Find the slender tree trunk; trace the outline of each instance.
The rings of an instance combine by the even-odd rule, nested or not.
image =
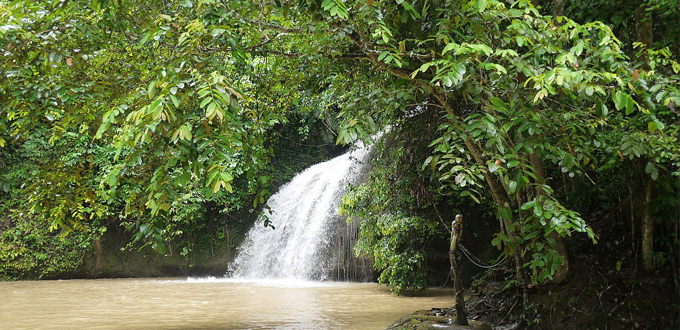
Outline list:
[[[444,109],[447,113],[456,117],[460,119],[460,112],[453,108],[448,101],[444,92],[426,82],[412,79],[408,71],[389,67],[383,62],[377,60],[378,56],[367,52],[366,55],[368,59],[379,67],[385,70],[395,76],[414,81],[414,83],[428,90],[431,94]],[[513,256],[515,260],[517,279],[521,284],[523,288],[523,304],[528,307],[528,293],[526,289],[526,282],[522,270],[522,260],[519,249],[519,245],[515,237],[514,226],[512,219],[502,219],[504,225],[504,229],[510,240],[516,247],[513,252]],[[510,204],[510,199],[506,190],[502,183],[495,177],[486,171],[484,173],[485,179],[489,185],[494,200],[499,208],[508,208]],[[478,165],[486,167],[485,161],[481,156],[481,146],[477,146],[469,139],[464,139],[464,144]],[[363,49],[363,45],[361,41],[350,36],[350,40]],[[463,131],[459,119],[457,119],[452,123]]]
[[[649,206],[651,202],[653,183],[653,181],[649,176],[644,184],[645,194],[643,210],[644,214],[642,224],[642,253],[645,270],[650,271],[654,269],[653,260],[653,228],[654,224],[650,213]]]
[[[525,278],[522,267],[523,265],[520,248],[520,245],[516,239],[514,221],[510,218],[503,218],[502,221],[505,232],[509,239],[515,246],[512,253],[515,264],[516,277],[523,289],[523,305],[528,307],[528,293]],[[510,208],[511,201],[507,192],[501,182],[491,173],[485,170],[483,174],[491,191],[494,200],[498,208]],[[486,168],[486,163],[482,157],[480,148],[468,139],[465,139],[464,142],[468,150],[477,164]]]
[[[653,180],[648,174],[640,181],[644,188],[644,203],[642,206],[642,228],[641,232],[642,236],[642,253],[644,268],[649,271],[653,269],[653,265],[652,261],[653,255],[653,221],[650,214],[649,207],[651,200],[653,185]],[[644,4],[635,9],[636,25],[636,40],[645,44],[647,48],[651,48],[653,44],[653,34],[652,15],[646,8]],[[644,69],[650,69],[648,62],[649,60],[646,55],[643,59],[645,63]]]
[[[633,186],[634,182],[633,174],[631,172],[629,181],[628,186],[630,197],[630,216],[631,224],[630,222],[631,232],[631,239],[632,249],[635,250],[636,238],[636,217],[637,219],[636,212],[637,208],[636,207],[636,197],[635,190]]]
[[[451,239],[449,255],[452,273],[452,278],[454,286],[454,297],[456,314],[453,323],[458,325],[468,326],[467,313],[465,309],[464,291],[460,274],[460,267],[462,256],[462,252],[460,246],[462,238],[463,221],[460,213],[452,223]]]

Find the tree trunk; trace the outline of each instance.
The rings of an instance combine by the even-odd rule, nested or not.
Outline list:
[[[644,43],[648,48],[652,48],[653,38],[653,30],[652,17],[650,13],[646,9],[644,5],[643,5],[635,9],[636,23],[636,37],[637,41]]]
[[[452,223],[451,238],[449,256],[451,265],[452,277],[454,285],[454,297],[456,314],[453,323],[457,325],[467,326],[468,324],[464,298],[464,291],[460,274],[460,266],[462,259],[462,252],[460,246],[462,238],[463,221],[462,216],[460,213]]]
[[[636,208],[637,194],[635,193],[636,189],[634,187],[634,178],[632,172],[631,172],[628,185],[629,192],[630,206],[630,228],[632,249],[635,250],[636,248],[636,230],[637,226],[636,217],[637,219],[636,212],[637,208]]]
[[[564,0],[554,0],[552,1],[553,9],[553,16],[563,16],[564,14]]]
[[[528,306],[528,295],[526,283],[522,269],[522,259],[519,249],[520,245],[515,237],[515,227],[512,219],[502,219],[505,232],[508,235],[509,239],[516,247],[513,252],[513,256],[516,264],[516,270],[517,280],[520,282],[523,289],[523,302],[525,307]],[[498,208],[509,208],[511,200],[507,191],[503,184],[497,178],[485,170],[483,174],[488,184]],[[430,93],[444,109],[449,114],[456,117],[453,121],[454,126],[464,132],[460,122],[460,111],[456,111],[449,102],[445,94],[434,86],[422,81],[416,84],[431,92]],[[369,60],[380,67],[384,69],[394,76],[412,80],[408,71],[388,67],[385,63],[377,60],[378,56],[374,54],[367,53]],[[463,139],[467,150],[469,151],[475,161],[479,166],[486,167],[486,163],[482,156],[481,147],[474,144],[470,138]],[[358,46],[363,48],[362,43],[355,39],[350,39]]]
[[[644,5],[642,5],[635,9],[636,33],[636,37],[637,41],[645,44],[647,46],[644,48],[651,48],[653,43],[653,32],[652,17],[650,13],[646,9]],[[649,70],[648,59],[645,52],[642,59],[645,62],[644,67],[645,70]]]
[[[504,230],[509,239],[515,246],[512,254],[515,261],[515,265],[516,277],[523,290],[523,305],[528,307],[528,295],[526,283],[522,268],[523,264],[520,252],[520,245],[516,239],[515,234],[515,227],[512,219],[508,219],[502,218]],[[502,183],[491,173],[485,170],[483,174],[491,191],[494,200],[498,208],[510,208],[510,198]],[[464,143],[477,164],[486,168],[486,163],[481,156],[481,148],[476,145],[469,139],[465,139]]]
[[[644,202],[642,206],[642,228],[641,232],[642,236],[642,253],[644,268],[649,271],[653,269],[653,221],[650,214],[649,207],[651,199],[653,180],[648,175],[640,181],[644,188]],[[636,37],[637,41],[645,44],[646,48],[651,48],[653,43],[653,29],[651,12],[647,11],[644,4],[635,9],[636,27]],[[649,70],[649,60],[645,52],[642,59],[644,62],[644,69]]]
[[[651,177],[648,177],[644,183],[645,194],[643,210],[642,233],[642,253],[645,270],[650,271],[654,269],[653,258],[653,224],[654,226],[653,220],[650,214],[649,206],[651,201],[653,184]]]

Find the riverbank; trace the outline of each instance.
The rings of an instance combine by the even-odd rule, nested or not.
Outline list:
[[[677,284],[679,271],[671,261],[651,272],[642,270],[641,260],[622,244],[592,244],[577,236],[569,238],[570,276],[560,285],[548,284],[528,287],[529,303],[523,311],[521,287],[509,284],[514,272],[507,264],[487,272],[476,278],[470,288],[465,289],[470,295],[465,304],[470,319],[482,321],[497,329],[517,329],[521,328],[546,329],[680,329],[680,301]],[[453,317],[453,310],[433,308],[428,315]],[[407,323],[393,329],[426,329],[428,325],[425,319],[417,326]],[[427,307],[443,307],[439,306],[422,306]]]
[[[493,328],[487,323],[475,320],[468,320],[469,326],[461,326],[452,324],[453,311],[448,309],[433,308],[433,309],[426,311],[418,311],[399,320],[386,329],[389,330],[416,329],[421,330],[433,329],[454,330],[468,330],[472,329],[477,330],[490,330]]]

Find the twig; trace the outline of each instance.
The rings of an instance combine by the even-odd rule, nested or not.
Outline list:
[[[514,308],[517,304],[517,302],[520,300],[516,299],[515,300],[515,301],[506,315],[502,318],[500,319],[502,320],[508,317]]]
[[[629,295],[626,296],[612,308],[610,310],[607,314],[607,317],[611,317],[612,315],[616,310],[619,306],[624,305],[624,301],[631,296]]]
[[[609,285],[608,287],[604,289],[601,293],[598,294],[598,297],[599,303],[603,313],[607,313],[606,312],[602,303],[601,297],[604,293],[606,291],[612,287],[612,285]]]

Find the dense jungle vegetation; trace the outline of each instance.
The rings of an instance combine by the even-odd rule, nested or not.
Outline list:
[[[372,256],[382,281],[396,291],[427,287],[427,247],[434,238],[445,238],[454,213],[475,209],[495,232],[488,242],[507,258],[512,274],[501,279],[528,308],[530,290],[572,281],[575,260],[585,260],[634,279],[645,274],[665,279],[667,310],[679,312],[680,130],[680,3],[676,0],[573,1],[569,0],[286,0],[260,1],[0,0],[0,253],[0,279],[50,278],[74,270],[107,229],[123,228],[130,233],[130,247],[186,257],[217,242],[232,247],[275,188],[307,165],[328,158],[355,141],[371,141],[381,132],[368,181],[349,190],[340,211],[353,221],[362,221],[357,253]],[[597,248],[602,259],[587,256]]]

